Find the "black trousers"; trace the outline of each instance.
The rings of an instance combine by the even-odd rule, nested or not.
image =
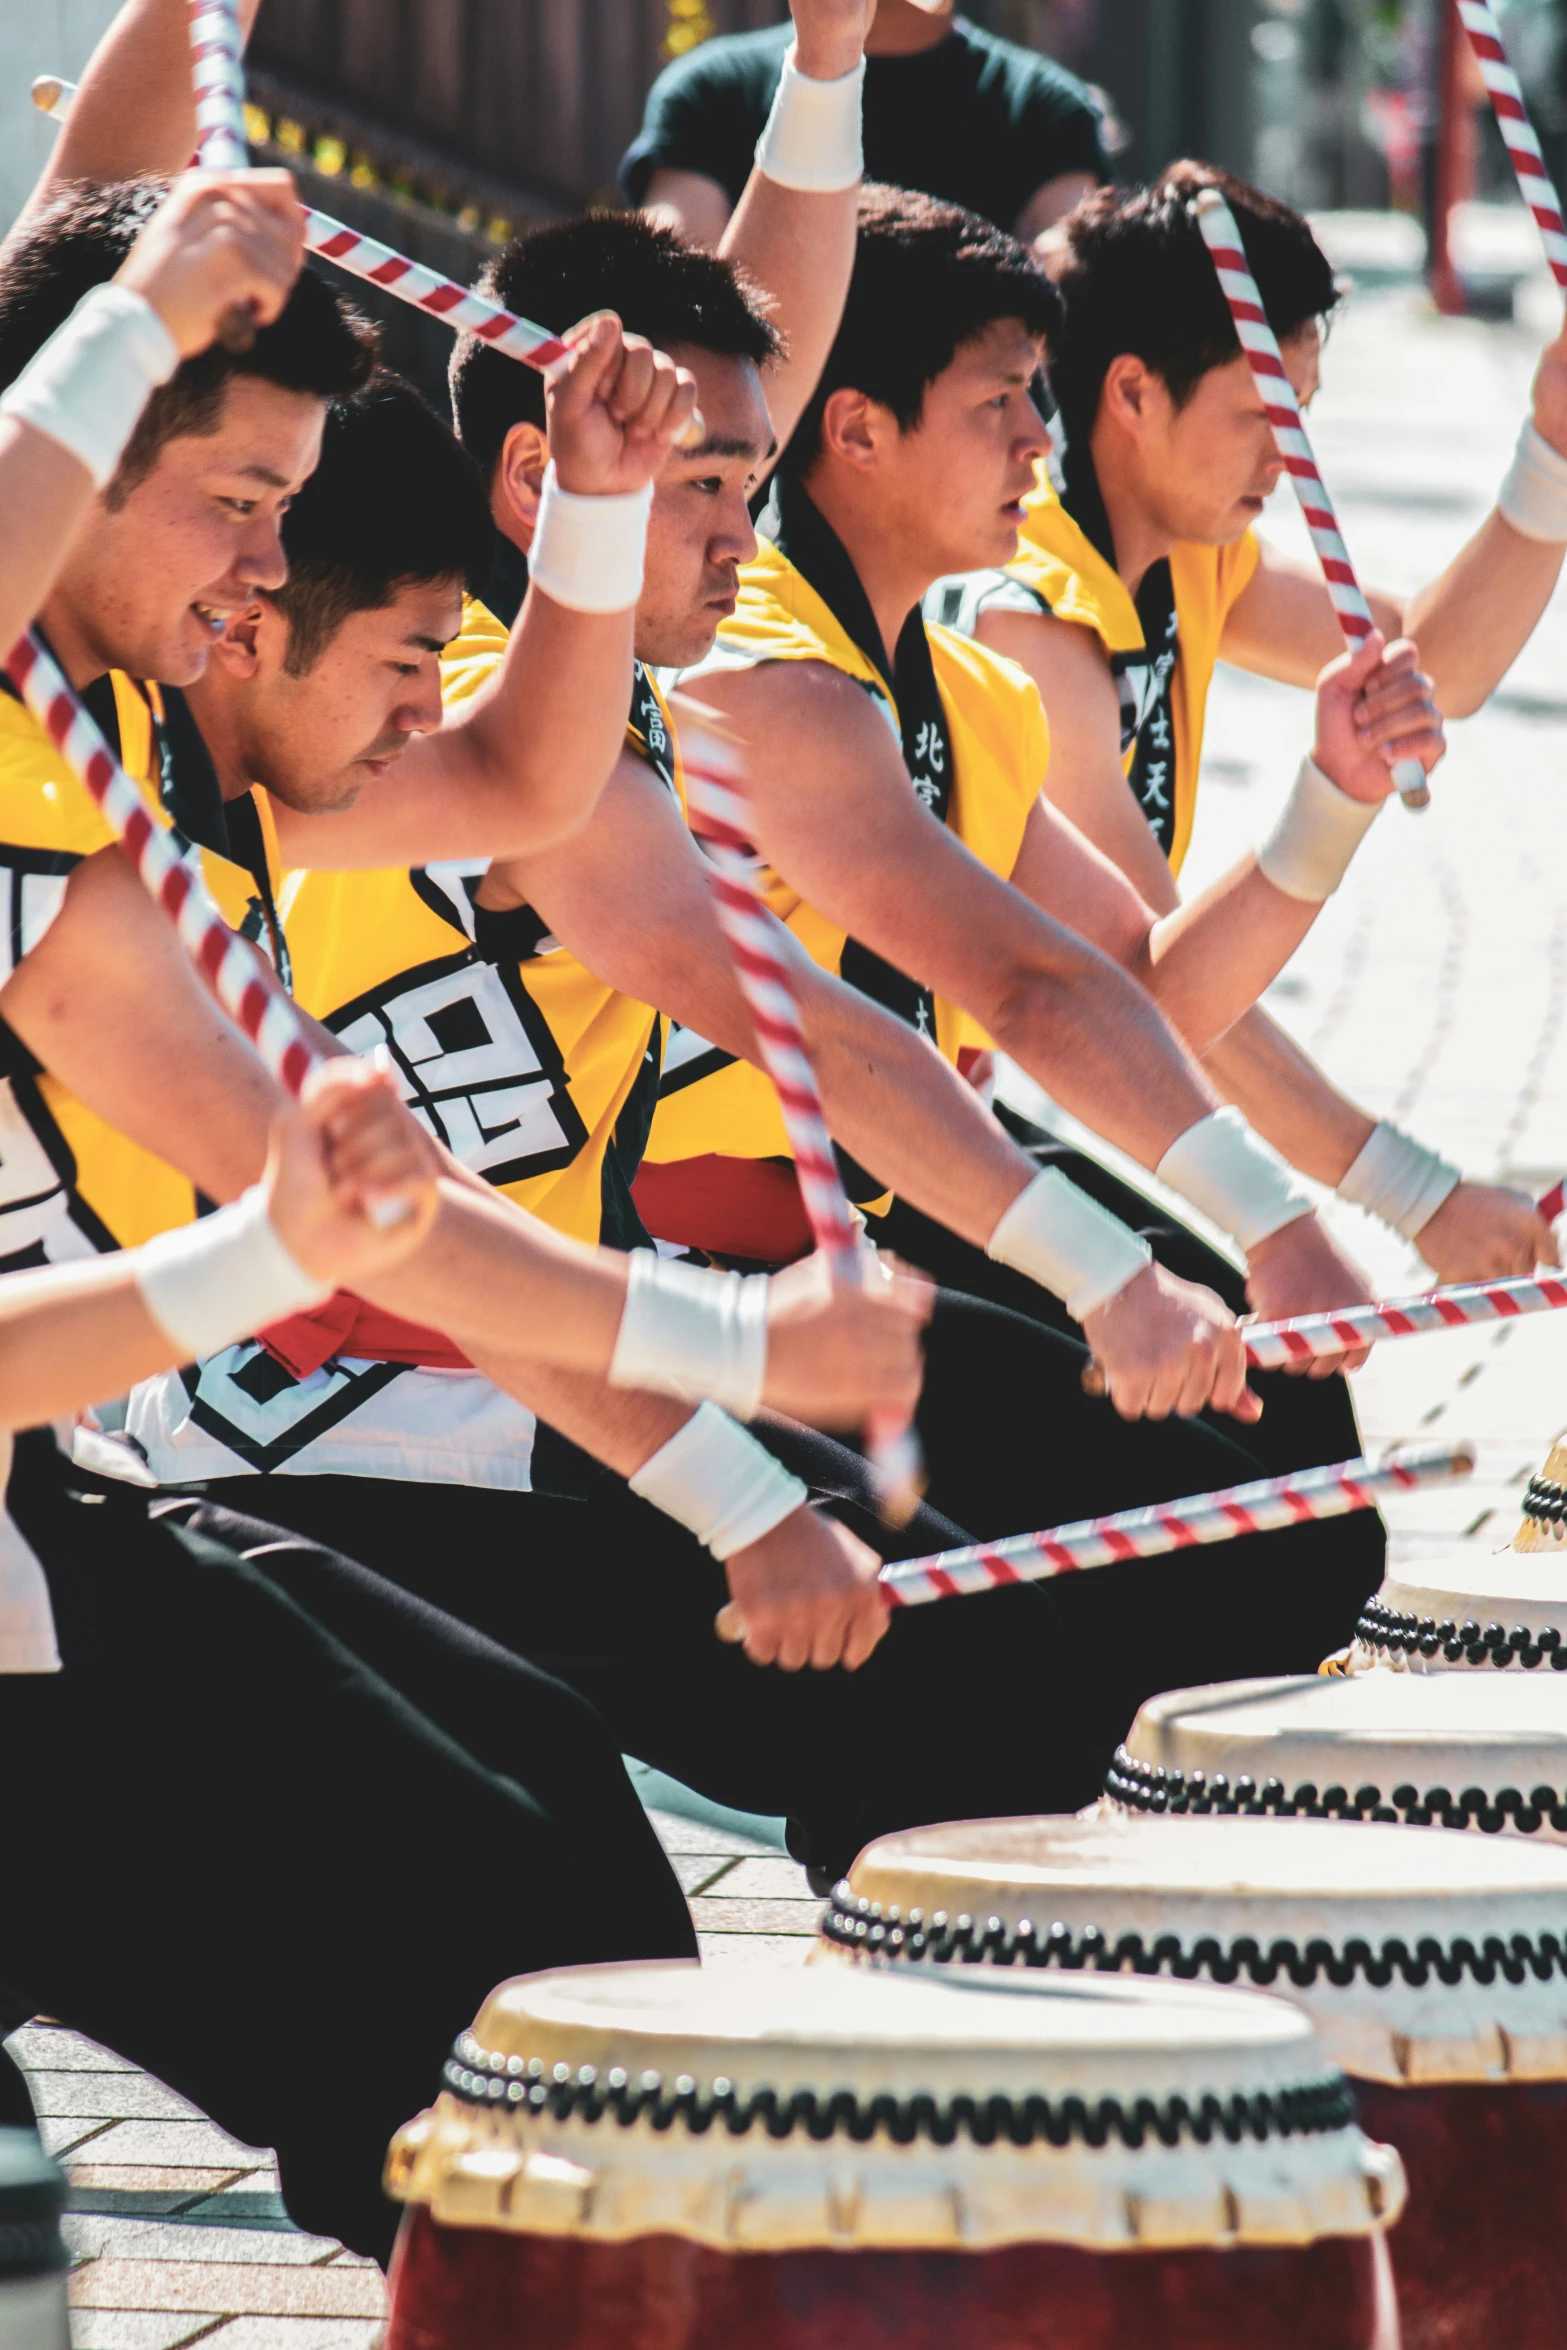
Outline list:
[[[1307,1672],[1351,1635],[1359,1605],[1382,1575],[1383,1529],[1370,1514],[898,1613],[882,1645],[859,1673],[761,1670],[715,1638],[712,1618],[727,1594],[723,1570],[691,1537],[578,1454],[572,1479],[559,1440],[539,1452],[557,1490],[520,1494],[337,1477],[238,1478],[207,1486],[208,1501],[247,1509],[364,1559],[382,1575],[450,1611],[589,1697],[623,1748],[717,1800],[791,1820],[791,1849],[822,1876],[842,1871],[873,1834],[944,1819],[1072,1809],[1095,1797],[1111,1754],[1143,1699],[1163,1689],[1253,1674]],[[885,1555],[904,1555],[967,1536],[987,1538],[1241,1481],[1262,1473],[1242,1434],[1199,1422],[1127,1423],[1081,1391],[1082,1343],[1011,1312],[942,1293],[931,1325],[921,1417],[933,1507],[894,1543],[877,1526],[858,1457],[801,1429],[757,1430]]]
[[[298,2223],[385,2261],[398,2215],[379,2189],[390,2135],[433,2097],[446,2051],[496,1983],[525,1970],[598,1960],[695,1956],[695,1938],[682,1895],[605,1727],[582,1697],[442,1612],[349,1562],[245,1517],[189,1526],[190,1503],[149,1515],[146,1494],[78,1477],[43,1438],[19,1444],[11,1504],[49,1576],[64,1671],[0,1680],[6,1893],[0,1908],[0,2019],[53,2014],[156,2074],[247,2145],[276,2147],[287,2208]]]
[[[1180,1277],[1212,1288],[1237,1314],[1248,1310],[1243,1279],[1230,1262],[1154,1201],[1086,1155],[1001,1105],[997,1115],[1041,1167],[1055,1167],[1147,1240],[1158,1262]],[[1251,1382],[1266,1405],[1260,1423],[1244,1432],[1244,1442],[1268,1476],[1355,1457],[1362,1448],[1348,1385],[1342,1377],[1319,1381],[1273,1372],[1253,1372]],[[1081,1332],[1060,1300],[1013,1269],[994,1263],[979,1249],[897,1199],[887,1216],[868,1220],[873,1239],[930,1273],[944,1287],[1001,1305],[1080,1340]],[[1211,1425],[1224,1432],[1235,1425],[1223,1416],[1206,1415]]]

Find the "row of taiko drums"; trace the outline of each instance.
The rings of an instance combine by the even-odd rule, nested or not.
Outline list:
[[[1155,1698],[1138,1715],[1093,1813],[922,1828],[871,1845],[826,1908],[816,1963],[798,1970],[593,1967],[517,1980],[498,1991],[454,2049],[438,2101],[393,2143],[387,2183],[405,2204],[386,2350],[1068,2350],[1559,2350],[1567,2340],[1567,1679],[1567,1550],[1554,1454],[1514,1548],[1452,1583],[1389,1581],[1324,1677],[1216,1685]]]

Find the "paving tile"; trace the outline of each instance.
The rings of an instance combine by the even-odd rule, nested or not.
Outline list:
[[[182,2168],[209,2170],[222,2166],[226,2176],[242,2168],[253,2169],[263,2157],[257,2149],[246,2147],[206,2119],[187,2120],[132,2120],[115,2123],[92,2140],[94,2164],[147,2165],[167,2171]],[[46,2127],[81,2128],[79,2123],[50,2124]]]
[[[69,2118],[202,2119],[197,2108],[146,2074],[130,2071],[110,2072],[98,2069],[37,2069],[30,2065],[26,2069],[34,2107],[40,2115]]]
[[[51,2070],[83,2070],[133,2073],[138,2069],[126,2059],[63,2027],[33,2023],[21,2028],[4,2042],[8,2052],[24,2067]]]
[[[784,1856],[742,1858],[712,1889],[711,1897],[727,1900],[739,1898],[812,1898],[804,1867]]]
[[[670,1855],[675,1875],[688,1897],[708,1889],[745,1863],[734,1855],[708,1853],[699,1855]]]
[[[71,2318],[72,2350],[182,2350],[182,2346],[211,2338],[212,2317],[204,2313],[165,2313],[75,2309]]]
[[[673,1855],[736,1855],[765,1853],[776,1849],[767,1842],[730,1829],[655,1810],[650,1817],[666,1853]]]
[[[203,2350],[269,2350],[378,2350],[382,2329],[379,2321],[257,2317],[245,2316],[202,2336]]]
[[[217,2314],[323,2318],[376,2318],[385,2315],[385,2282],[378,2269],[366,2264],[293,2267],[273,2262],[225,2263],[104,2258],[89,2263],[71,2275],[72,2306],[94,2309],[213,2312]]]
[[[98,2258],[231,2263],[246,2262],[306,2267],[344,2258],[336,2241],[281,2227],[195,2225],[173,2219],[159,2220],[91,2214],[67,2214],[64,2230],[75,2260]]]
[[[788,1934],[814,1935],[824,1904],[813,1896],[801,1900],[767,1899],[726,1901],[719,1898],[697,1897],[691,1904],[692,1916],[699,1931],[745,1932],[761,1935]]]
[[[249,2179],[269,2179],[269,2174],[233,2167],[169,2166],[73,2161],[67,2165],[73,2190],[157,2194],[166,2192],[186,2196],[244,2186]]]
[[[45,2147],[50,2154],[61,2159],[66,2158],[74,2147],[85,2144],[118,2124],[88,2117],[69,2117],[42,2116],[39,2121],[39,2132]]]
[[[765,1973],[783,1966],[792,1967],[805,1963],[816,1943],[802,1935],[708,1930],[698,1934],[703,1964],[727,1972],[738,1968]]]

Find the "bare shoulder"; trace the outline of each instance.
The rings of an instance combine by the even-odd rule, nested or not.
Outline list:
[[[707,706],[726,718],[741,739],[749,759],[764,765],[776,757],[796,758],[802,750],[817,756],[826,751],[859,755],[885,747],[901,760],[887,702],[869,687],[825,661],[790,659],[708,671],[683,683],[678,700],[683,706]]]

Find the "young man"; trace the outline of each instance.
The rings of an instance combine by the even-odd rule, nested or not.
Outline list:
[[[0,2035],[43,2009],[147,2065],[244,2141],[275,2148],[294,2219],[385,2261],[397,2215],[378,2189],[387,2134],[427,2091],[456,2018],[513,1966],[694,1952],[682,1897],[603,1727],[573,1694],[354,1565],[255,1523],[184,1510],[149,1519],[143,1495],[119,1486],[85,1492],[42,1431],[0,1455],[0,1773],[7,1790],[7,1900],[0,1907]],[[262,1183],[237,1203],[138,1250],[8,1274],[0,1283],[0,1431],[26,1427],[392,1264],[418,1246],[436,1204],[430,1150],[383,1075],[342,1060],[307,1081],[305,1104],[276,1124]],[[0,402],[0,507],[9,559],[0,595],[20,626],[47,594],[154,371],[201,352],[237,302],[264,324],[283,310],[299,261],[298,213],[286,183],[208,180],[180,187],[140,236],[114,282],[79,307]],[[402,1900],[395,1967],[366,1965],[362,1924],[394,1887],[443,1881],[453,1852],[482,1851],[495,1880],[459,1931],[438,1900]],[[191,1757],[266,1752],[269,1816],[281,1839],[234,1836],[230,1781]],[[337,2015],[374,2061],[321,2069],[322,2022]],[[31,2121],[25,2082],[0,2051],[0,2119]],[[79,1868],[83,1823],[92,1822],[96,1866]],[[137,1927],[104,1943],[103,1909]],[[368,1213],[385,1205],[405,1211],[389,1228]]]
[[[0,695],[0,838],[14,902],[0,1010],[16,1042],[0,1106],[10,1140],[0,1212],[0,1258],[73,1255],[142,1238],[191,1216],[196,1191],[226,1197],[225,1125],[201,1094],[204,1081],[247,1098],[262,1117],[277,1105],[277,1086],[209,1000],[184,951],[43,730],[14,697]],[[245,356],[211,351],[176,368],[111,466],[40,616],[48,642],[157,804],[156,766],[166,750],[158,690],[131,682],[149,673],[178,686],[200,674],[223,616],[287,576],[277,531],[283,509],[315,461],[328,395],[360,381],[370,362],[363,332],[308,273]],[[602,1376],[613,1366],[627,1273],[615,1258],[583,1259],[546,1232],[446,1184],[430,1240],[392,1275],[405,1316],[515,1346],[520,1319],[543,1356]],[[633,545],[596,611],[535,589],[528,602],[544,619],[528,660],[508,664],[442,761],[445,792],[456,783],[492,829],[529,765],[515,695],[539,715],[560,756],[538,820],[545,838],[582,814],[583,756],[590,800],[607,772],[610,728],[591,710],[579,725],[564,678],[619,701],[639,562]],[[14,375],[80,297],[113,275],[155,193],[70,193],[33,219],[0,264],[0,375]],[[851,1380],[890,1381],[908,1403],[918,1383],[913,1341],[893,1301],[847,1292],[825,1303],[770,1298],[763,1337],[768,1391],[781,1407],[857,1412]],[[590,504],[593,482],[632,506],[621,467],[647,464],[680,423],[672,369],[622,345],[610,322],[577,341],[555,387],[575,410],[577,501]],[[282,954],[272,885],[279,858],[262,809],[250,802],[234,812],[183,810],[223,910]],[[694,1292],[717,1370],[726,1346],[724,1301]],[[807,1369],[818,1338],[836,1328],[846,1359]],[[526,795],[508,825],[531,831]],[[651,407],[651,438],[639,443],[636,427]],[[613,412],[629,390],[630,422]]]
[[[922,1623],[900,1618],[857,1674],[759,1675],[711,1636],[723,1578],[702,1552],[514,1413],[491,1456],[442,1419],[439,1369],[392,1373],[431,1439],[376,1460],[311,1437],[304,1420],[320,1380],[245,1346],[138,1393],[128,1424],[155,1471],[318,1535],[352,1524],[359,1554],[532,1658],[552,1658],[608,1715],[627,1747],[723,1799],[791,1815],[799,1853],[826,1877],[878,1820],[1081,1800],[1136,1691],[1178,1674],[1310,1659],[1375,1562],[1376,1528],[1270,1555],[1269,1599],[1236,1609],[1245,1558],[1206,1562],[1179,1582],[1149,1578]],[[387,1041],[420,1112],[442,1131],[467,1125],[469,1163],[538,1212],[588,1236],[643,1239],[629,1194],[658,1066],[657,1002],[756,1050],[680,810],[678,743],[655,687],[641,682],[628,757],[596,822],[560,857],[291,880],[289,919],[299,993],[348,1042]],[[293,619],[383,596],[405,558],[388,550],[378,579],[355,553],[380,482],[420,472],[421,412],[388,396],[378,413],[362,396],[335,419],[321,470],[288,518],[292,584],[222,645],[192,705],[230,791],[256,778],[298,806],[329,801],[376,715],[377,683],[351,616],[302,663]],[[1244,1442],[1193,1426],[1125,1428],[1081,1391],[1084,1350],[1018,1318],[952,1300],[937,1306],[922,1422],[936,1506],[966,1532],[992,1532],[1256,1473]],[[699,368],[713,404],[709,446],[673,459],[657,490],[639,642],[646,653],[701,650],[717,623],[688,534],[709,529],[715,463],[737,500],[770,446],[760,375],[769,333],[723,264],[635,221],[595,221],[542,233],[502,264],[497,291],[547,317],[555,301],[618,301]],[[899,1023],[805,963],[801,985],[829,1104],[848,1140],[982,1243],[1028,1193],[1035,1173],[938,1057]],[[490,1083],[505,1086],[520,1025],[550,1050],[575,1133],[530,1165],[488,1150],[465,1089],[472,1072],[432,1051],[426,1017],[440,989],[514,1009],[509,1029],[489,1014]],[[848,1570],[834,1578],[783,1546],[726,1561],[756,1661],[854,1665],[885,1623],[864,1624]],[[512,555],[489,590],[507,614],[547,452],[543,421],[514,420],[515,388],[470,347],[458,366],[458,412],[492,470],[491,501]],[[475,605],[447,666],[456,708],[504,652],[505,618]],[[856,1466],[773,1435],[818,1488],[864,1503]],[[580,1564],[572,1575],[501,1574],[495,1562],[566,1541]],[[895,1737],[895,1721],[934,1705],[956,1734],[924,1752]],[[1109,1309],[1091,1319],[1118,1364],[1127,1346]],[[1178,1294],[1137,1272],[1156,1309]]]
[[[1020,663],[1038,683],[1053,725],[1049,796],[1161,911],[1171,910],[1194,813],[1207,693],[1216,659],[1304,685],[1338,645],[1338,625],[1319,573],[1257,539],[1250,525],[1283,469],[1190,206],[1202,185],[1224,188],[1297,392],[1308,401],[1317,385],[1323,321],[1339,298],[1331,267],[1299,214],[1222,173],[1182,163],[1149,190],[1105,192],[1073,218],[1063,282],[1067,318],[1050,369],[1066,432],[1063,495],[1043,481],[1029,498],[1018,557],[1003,570],[936,585],[929,608]],[[1344,1097],[1258,1006],[1204,1057],[1210,1078],[1295,1165],[1391,1223],[1447,1282],[1523,1274],[1557,1258],[1554,1240],[1522,1192],[1462,1180],[1457,1168]],[[1379,628],[1416,638],[1439,704],[1452,717],[1477,709],[1521,649],[1549,599],[1567,540],[1567,336],[1544,354],[1517,461],[1495,511],[1440,578],[1403,604],[1372,594]]]
[[[923,622],[913,605],[958,546],[1009,553],[1043,435],[1028,392],[1056,306],[1052,290],[1016,245],[955,210],[885,190],[866,197],[854,286],[825,378],[789,449],[765,543],[696,689],[734,719],[749,741],[752,813],[773,874],[772,902],[812,953],[934,1032],[948,1058],[993,1037],[1071,1109],[1186,1192],[1245,1247],[1251,1303],[1269,1317],[1365,1294],[1295,1190],[1266,1206],[1245,1160],[1229,1160],[1230,1121],[1204,1122],[1159,1063],[1149,1001],[1064,923],[1131,966],[1191,1040],[1208,1041],[1242,1010],[1313,918],[1335,871],[1301,854],[1301,833],[1325,835],[1341,867],[1368,815],[1310,771],[1280,832],[1170,925],[1119,895],[1121,879],[1037,798],[1046,758],[1038,701],[1014,668]],[[716,1180],[784,1147],[774,1112],[744,1070],[696,1065],[696,1079],[661,1103],[651,1151],[666,1162],[647,1208],[655,1231],[700,1243],[698,1216]],[[1343,1386],[1275,1382],[1255,1443],[1272,1468],[1354,1452],[1356,1433]],[[1048,1316],[1052,1302],[898,1203],[872,1225],[952,1285]],[[1075,1179],[1149,1236],[1156,1253],[1241,1303],[1241,1287],[1222,1259],[1085,1160],[1060,1156]],[[1345,677],[1376,664],[1370,686],[1396,738],[1429,760],[1439,740],[1420,679],[1373,648]],[[747,1253],[771,1262],[785,1219],[762,1216]],[[1385,791],[1386,766],[1364,745],[1366,791]]]
[[[864,109],[867,176],[958,202],[1027,240],[1053,241],[1061,221],[1108,173],[1101,109],[1087,86],[1037,51],[1004,40],[955,14],[950,0],[879,0],[865,45]],[[751,151],[775,98],[789,36],[785,26],[711,39],[664,69],[649,93],[642,130],[620,167],[624,196],[716,250],[750,168]]]

